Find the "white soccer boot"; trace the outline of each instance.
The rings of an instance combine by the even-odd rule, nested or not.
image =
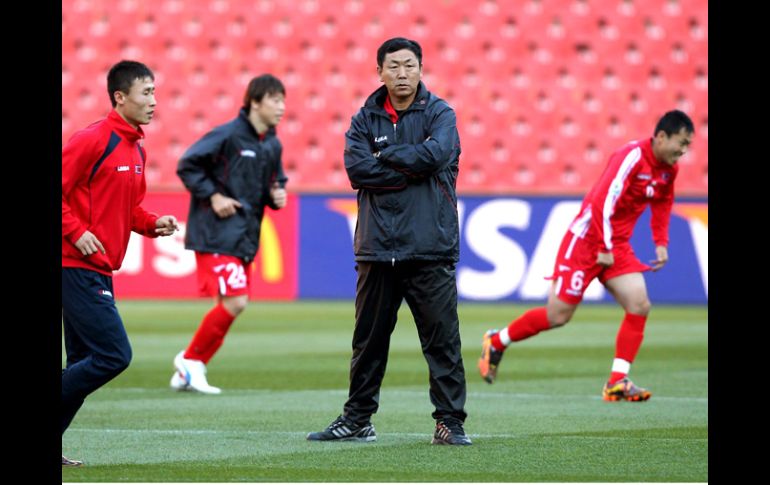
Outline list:
[[[209,385],[206,378],[206,366],[202,361],[189,359],[184,359],[184,349],[174,357],[174,365],[180,375],[180,379],[186,382],[190,390],[192,390],[206,394],[220,394],[222,389]]]

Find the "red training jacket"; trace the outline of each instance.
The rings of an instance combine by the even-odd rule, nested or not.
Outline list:
[[[147,189],[144,172],[145,154],[139,142],[145,136],[141,128],[134,129],[114,109],[107,117],[73,134],[62,150],[62,267],[84,268],[108,275],[120,268],[126,251],[131,231],[150,237],[157,237],[155,226],[158,215],[145,211],[140,205]],[[103,243],[106,254],[99,252],[86,257],[73,245],[88,229]]]
[[[656,246],[668,246],[668,233],[671,209],[674,198],[674,181],[678,172],[678,165],[671,166],[656,159],[652,150],[652,138],[646,140],[630,142],[611,155],[608,164],[598,181],[584,199],[579,213],[572,223],[569,230],[590,242],[595,242],[600,252],[608,252],[617,244],[628,243],[636,223],[648,204],[650,204],[652,213],[651,222],[652,236]]]

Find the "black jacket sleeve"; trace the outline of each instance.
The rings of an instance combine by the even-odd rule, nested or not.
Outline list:
[[[407,186],[408,180],[406,175],[385,164],[373,156],[372,149],[369,142],[369,131],[366,126],[364,110],[360,110],[352,119],[350,128],[346,133],[345,138],[346,144],[344,152],[345,167],[353,189],[365,189],[375,192],[384,192],[401,190]]]
[[[285,174],[282,164],[282,147],[279,147],[275,169],[272,175],[270,187],[265,193],[265,198],[264,200],[266,205],[275,210],[280,210],[274,203],[270,194],[273,184],[277,183],[280,188],[285,188],[288,178]]]
[[[227,138],[224,130],[219,128],[209,132],[196,142],[182,155],[177,168],[177,174],[193,196],[199,199],[207,199],[217,191],[215,180],[211,178],[212,166],[216,163],[218,154],[221,153],[222,146]]]
[[[404,169],[413,174],[420,175],[429,175],[445,169],[449,164],[459,156],[460,146],[455,113],[449,106],[444,104],[443,108],[438,111],[429,123],[429,132],[426,140],[418,144],[397,144],[386,147],[381,152],[380,159],[397,170]]]

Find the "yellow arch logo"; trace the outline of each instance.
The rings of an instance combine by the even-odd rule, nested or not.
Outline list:
[[[263,218],[261,227],[260,240],[259,256],[261,263],[261,275],[263,280],[268,283],[278,283],[284,276],[284,270],[282,250],[277,230],[275,224],[266,212]]]

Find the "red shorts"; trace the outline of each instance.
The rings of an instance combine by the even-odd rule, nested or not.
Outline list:
[[[549,279],[554,279],[556,283],[555,292],[559,299],[569,304],[579,304],[582,300],[584,291],[597,275],[602,285],[608,280],[625,274],[649,271],[651,267],[639,261],[629,243],[625,243],[614,246],[612,251],[614,259],[613,265],[608,268],[596,264],[598,249],[596,243],[589,243],[568,230],[562,241],[555,263],[553,274]]]
[[[245,265],[243,260],[237,257],[215,253],[196,252],[196,259],[199,290],[202,296],[237,296],[249,294],[250,278],[249,279],[250,269]]]

